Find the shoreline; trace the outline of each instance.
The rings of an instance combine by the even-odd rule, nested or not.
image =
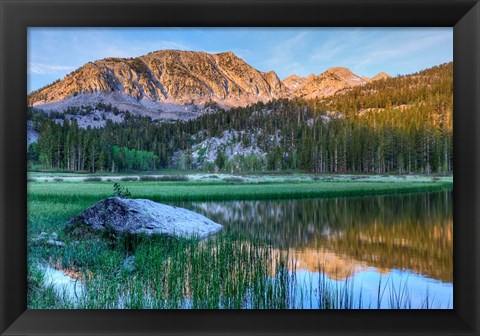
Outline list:
[[[162,181],[133,181],[120,182],[121,185],[129,189],[133,198],[144,198],[159,202],[178,201],[207,201],[260,200],[318,198],[365,196],[401,194],[423,192],[432,192],[453,189],[453,182],[445,181],[406,181],[400,180],[395,182],[385,181],[317,180],[302,181],[287,181],[239,182],[211,181],[166,182]],[[47,182],[28,182],[28,200],[56,201],[61,203],[78,201],[80,200],[93,202],[113,195],[113,181],[107,182],[78,182],[51,181]]]

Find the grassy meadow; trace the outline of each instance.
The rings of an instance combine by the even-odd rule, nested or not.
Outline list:
[[[331,288],[321,276],[318,283],[299,288],[293,268],[295,263],[291,256],[267,242],[221,232],[203,241],[158,237],[154,238],[134,237],[108,238],[95,235],[80,237],[64,232],[66,221],[101,199],[113,196],[113,176],[92,178],[88,176],[68,180],[69,176],[51,176],[37,173],[29,175],[28,192],[28,304],[29,308],[81,308],[96,309],[119,308],[254,308],[262,309],[309,308],[300,297],[314,293],[315,307],[326,308],[362,308],[361,300],[355,298],[348,284],[341,288]],[[160,202],[204,200],[241,200],[351,196],[421,192],[449,189],[453,186],[452,177],[418,177],[318,176],[288,176],[271,178],[259,177],[229,177],[197,178],[188,174],[187,178],[150,178],[124,179],[121,184],[131,192],[132,198],[145,198]],[[61,270],[75,280],[74,298],[68,298],[68,293],[58,293],[52,285],[45,285],[45,266]],[[398,295],[403,288],[397,288],[385,296],[392,308],[410,308],[408,296]],[[58,240],[66,244],[62,247],[34,243],[35,239],[41,232],[58,233]],[[379,293],[384,291],[386,284],[379,283]],[[430,306],[427,296],[424,307]]]
[[[452,177],[428,177],[416,176],[412,177],[344,175],[334,176],[280,176],[269,177],[261,176],[256,178],[231,176],[220,178],[216,175],[202,175],[202,179],[194,176],[183,175],[166,177],[163,175],[157,178],[152,175],[136,176],[125,176],[115,179],[111,177],[82,177],[74,176],[70,179],[56,175],[47,178],[33,175],[29,179],[29,200],[53,199],[57,198],[66,201],[75,201],[90,200],[94,202],[106,197],[112,196],[112,186],[114,182],[119,182],[130,190],[133,198],[145,198],[160,202],[177,201],[224,200],[250,200],[267,199],[354,196],[434,191],[453,187]]]

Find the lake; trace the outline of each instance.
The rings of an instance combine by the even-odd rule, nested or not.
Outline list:
[[[347,296],[353,308],[453,308],[453,191],[440,192],[348,198],[205,202],[179,202],[175,204],[203,214],[214,221],[224,225],[224,232],[236,234],[243,239],[253,239],[262,241],[289,255],[294,261],[288,265],[289,271],[296,276],[295,286],[290,290],[295,291],[296,305],[301,308],[321,308],[322,288],[336,291],[337,295],[329,299],[331,304],[340,306]]]

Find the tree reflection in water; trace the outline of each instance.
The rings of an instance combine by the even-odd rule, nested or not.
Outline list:
[[[177,205],[188,208],[205,215],[215,221],[224,225],[226,232],[236,234],[246,239],[252,238],[259,239],[283,251],[287,250],[296,258],[296,269],[314,272],[320,269],[333,279],[341,279],[371,267],[375,267],[378,273],[388,274],[392,270],[407,270],[426,277],[449,283],[453,281],[453,198],[451,190],[443,192],[349,198],[311,199],[255,201],[201,202],[176,203]]]

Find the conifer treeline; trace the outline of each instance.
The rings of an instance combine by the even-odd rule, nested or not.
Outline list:
[[[452,143],[453,103],[453,89],[452,62],[411,75],[377,81],[343,92],[324,100],[280,99],[266,104],[260,103],[244,108],[236,108],[203,115],[193,120],[162,123],[152,122],[150,118],[127,115],[125,122],[116,124],[109,120],[103,129],[80,129],[75,120],[59,124],[48,118],[40,118],[34,123],[40,132],[39,142],[29,147],[29,160],[33,163],[41,163],[45,169],[55,168],[73,171],[92,171],[148,170],[175,166],[176,162],[173,158],[183,153],[182,168],[196,168],[192,156],[192,146],[211,137],[221,137],[225,130],[236,130],[238,135],[235,141],[243,143],[245,147],[252,145],[267,153],[266,158],[258,157],[253,165],[251,156],[234,158],[241,164],[231,165],[223,153],[218,153],[216,161],[218,168],[241,172],[252,170],[299,170],[318,173],[452,173],[453,147]],[[250,144],[252,132],[256,134],[254,144]],[[203,168],[212,168],[211,164],[205,164]]]

